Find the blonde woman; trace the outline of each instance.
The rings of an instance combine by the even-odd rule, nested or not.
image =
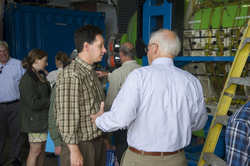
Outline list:
[[[22,64],[23,68],[27,68],[26,72],[21,79],[19,87],[20,91],[20,132],[28,133],[28,137],[30,144],[30,149],[27,161],[27,166],[42,166],[44,161],[48,127],[48,112],[50,104],[50,99],[49,99],[51,91],[50,85],[45,76],[42,72],[48,64],[47,61],[47,52],[39,49],[34,49],[29,52],[28,57],[25,58]]]

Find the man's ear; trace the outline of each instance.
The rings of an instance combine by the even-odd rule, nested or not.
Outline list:
[[[90,45],[88,42],[84,42],[83,45],[83,50],[87,51],[88,53]]]
[[[120,51],[119,55],[120,59],[124,56]]]
[[[153,49],[154,56],[155,55],[156,55],[159,50],[158,49],[159,47],[156,43]]]

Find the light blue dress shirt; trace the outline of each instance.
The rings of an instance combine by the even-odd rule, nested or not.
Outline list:
[[[193,75],[174,66],[172,58],[156,58],[150,66],[135,69],[127,78],[122,88],[115,99],[110,111],[105,113],[96,119],[96,126],[106,132],[109,131],[115,131],[124,127],[128,127],[128,132],[127,139],[128,145],[137,149],[150,152],[172,152],[180,149],[186,146],[190,143],[192,133],[190,132],[202,129],[206,123],[208,117],[206,110],[202,88],[200,82]]]
[[[19,100],[20,98],[19,86],[20,80],[22,76],[25,72],[26,71],[22,66],[21,61],[13,58],[10,58],[9,60],[4,66],[0,63],[0,68],[3,66],[2,71],[2,72],[0,75],[0,103],[4,102],[8,102],[16,100]]]

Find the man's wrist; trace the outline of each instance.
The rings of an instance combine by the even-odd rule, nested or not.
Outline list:
[[[78,144],[67,144],[71,153],[74,154],[81,152],[80,151]]]

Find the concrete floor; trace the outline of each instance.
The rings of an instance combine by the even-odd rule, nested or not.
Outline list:
[[[23,138],[23,142],[21,155],[22,159],[22,166],[26,166],[26,161],[28,156],[29,150],[29,144],[27,140],[27,134],[24,134]],[[12,166],[11,162],[9,160],[9,149],[10,143],[9,134],[7,133],[5,146],[4,151],[5,161],[4,166]],[[43,166],[55,166],[59,165],[57,163],[57,158],[55,157],[47,157],[48,152],[47,154],[46,152],[46,154]]]

